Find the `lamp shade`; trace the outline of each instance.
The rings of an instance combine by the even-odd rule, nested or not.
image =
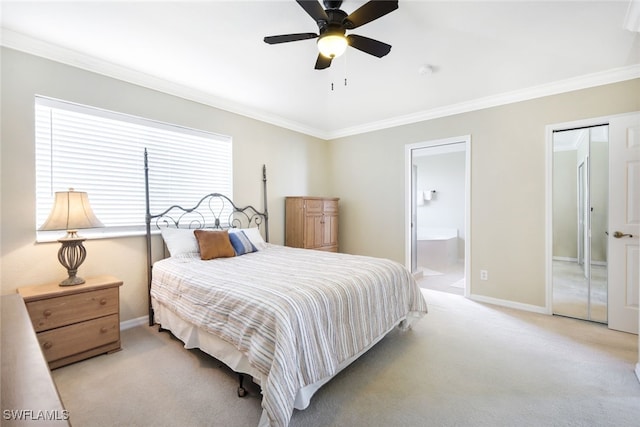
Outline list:
[[[339,56],[343,54],[346,49],[348,44],[347,40],[343,34],[334,34],[327,34],[320,36],[317,42],[318,48],[321,54],[328,58],[334,58]]]
[[[59,192],[55,192],[55,201],[51,212],[48,218],[40,228],[40,230],[72,230],[101,227],[105,226],[101,222],[95,215],[90,205],[87,193],[76,191],[69,189],[69,191]]]

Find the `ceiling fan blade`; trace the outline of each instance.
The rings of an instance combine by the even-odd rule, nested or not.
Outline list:
[[[319,54],[315,65],[315,69],[318,70],[324,69],[328,68],[331,65],[332,59],[324,56],[325,55]]]
[[[392,46],[388,44],[366,37],[353,34],[346,37],[349,45],[359,50],[377,57],[380,58],[386,55],[390,52]]]
[[[296,41],[316,38],[319,36],[314,33],[299,33],[295,34],[291,34],[272,36],[268,36],[264,37],[264,42],[271,44],[275,44]]]
[[[345,29],[354,29],[377,19],[397,9],[398,7],[398,1],[385,1],[371,0],[347,16],[345,20]]]
[[[325,22],[329,20],[328,16],[323,8],[320,3],[316,0],[296,0],[299,5],[317,22],[325,21]]]

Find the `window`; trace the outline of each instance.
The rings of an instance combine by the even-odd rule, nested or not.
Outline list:
[[[151,213],[156,213],[175,203],[190,208],[203,196],[214,191],[232,197],[232,143],[229,137],[44,97],[35,97],[36,135],[36,230],[42,225],[49,215],[56,191],[65,191],[70,188],[87,192],[94,211],[106,228],[81,231],[82,236],[91,237],[138,234],[145,228],[144,149],[148,150]],[[49,240],[61,237],[60,232],[46,232],[38,231],[38,240]]]

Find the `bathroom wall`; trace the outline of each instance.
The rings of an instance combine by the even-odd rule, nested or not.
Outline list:
[[[465,151],[460,151],[440,154],[419,156],[422,153],[427,154],[433,149],[427,148],[418,151],[418,156],[414,156],[413,164],[417,166],[417,188],[418,192],[436,190],[431,199],[417,206],[417,228],[453,228],[458,230],[458,259],[464,259],[465,221]]]

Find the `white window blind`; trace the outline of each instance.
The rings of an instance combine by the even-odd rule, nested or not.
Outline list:
[[[42,225],[49,215],[56,191],[65,191],[70,188],[87,192],[94,212],[104,225],[104,229],[84,230],[79,234],[92,238],[96,233],[110,235],[139,233],[145,227],[144,149],[148,149],[151,214],[157,213],[176,203],[189,209],[206,194],[216,192],[232,197],[232,143],[229,137],[48,98],[35,97],[36,135],[36,230]],[[38,240],[46,240],[53,237],[53,232],[38,232]]]

